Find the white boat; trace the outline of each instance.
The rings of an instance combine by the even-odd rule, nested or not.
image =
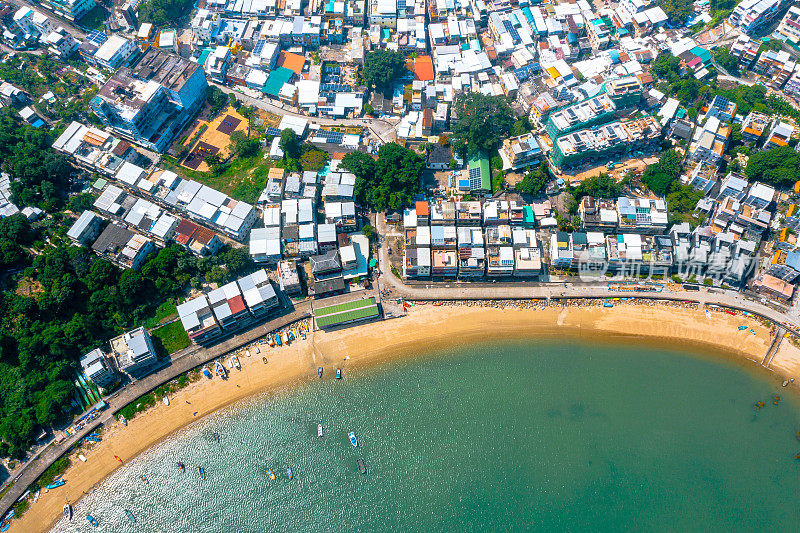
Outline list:
[[[322,437],[323,435],[323,426],[321,420],[317,427],[318,431],[318,437]]]
[[[37,490],[33,495],[32,501],[35,503],[37,502],[40,496],[40,490]]]
[[[64,516],[68,521],[72,519],[72,514],[73,514],[71,506],[69,503],[65,503],[64,507],[63,508],[63,514]]]
[[[163,403],[168,406],[170,405],[170,401],[168,397],[166,395],[163,399]]]
[[[86,457],[82,454],[78,454],[78,457],[81,462],[85,462],[87,461]]]
[[[355,435],[354,432],[350,432],[348,436],[352,445],[352,446],[357,447],[358,445],[358,443]]]
[[[241,365],[238,358],[234,355],[231,359],[233,365],[237,370],[241,370]],[[249,351],[248,354],[249,356]]]

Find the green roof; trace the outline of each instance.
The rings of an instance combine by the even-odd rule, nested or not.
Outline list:
[[[284,84],[288,82],[294,74],[293,70],[283,67],[279,67],[271,71],[264,87],[262,91],[270,96],[277,97]]]
[[[378,316],[379,312],[377,303],[374,297],[366,298],[320,308],[315,308],[313,314],[318,327],[325,327],[368,318]]]
[[[484,157],[478,157],[472,156],[469,160],[468,165],[468,169],[473,170],[471,169],[480,168],[481,188],[487,191],[491,191],[492,187],[491,180],[490,163],[488,158]]]

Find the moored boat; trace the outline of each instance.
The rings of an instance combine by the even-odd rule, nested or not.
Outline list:
[[[275,480],[276,478],[276,477],[273,471],[269,468],[267,468],[266,471],[271,480]]]
[[[336,371],[335,375],[335,379],[341,379],[342,377],[342,373],[341,368],[337,368]]]
[[[86,516],[86,520],[94,527],[98,527],[98,522],[95,518],[88,514]]]
[[[277,333],[274,336],[275,342],[277,346],[281,346],[282,344],[281,334]]]
[[[284,332],[283,335],[283,340],[286,345],[290,345],[290,341],[288,333]]]
[[[146,484],[150,483],[145,475],[141,475],[143,476],[140,476],[140,480]]]
[[[318,437],[322,437],[323,435],[323,427],[322,422],[321,420],[318,424],[317,429]]]
[[[203,375],[209,379],[212,379],[212,375],[208,369],[204,367],[202,371]]]
[[[206,475],[204,468],[201,466],[198,467],[199,474],[201,479],[205,479]]]
[[[364,463],[362,459],[358,459],[357,462],[358,467],[359,471],[361,474],[365,474],[366,472],[366,468]]]
[[[129,509],[125,509],[124,511],[127,517],[131,523],[135,523],[136,521],[135,517],[131,511]]]
[[[185,473],[185,466],[183,462],[182,461],[178,461],[177,465],[181,473]]]
[[[288,479],[290,479],[290,481],[293,477],[293,472],[291,468],[292,467],[287,467],[286,471]]]
[[[228,378],[227,377],[227,371],[224,366],[219,361],[215,361],[215,368],[217,375],[221,377],[223,380]]]
[[[69,521],[72,519],[73,512],[72,509],[71,505],[69,503],[65,503],[65,504],[63,508],[63,514],[65,519]]]
[[[354,433],[355,432],[350,432],[348,435],[350,442],[353,445],[351,446],[357,447],[358,445],[357,439]]]
[[[56,480],[49,484],[44,488],[48,489],[52,489],[57,488],[64,485],[67,482],[62,479],[58,479],[60,480]]]
[[[318,378],[322,378],[323,372],[323,367],[319,366],[321,367],[318,367]]]
[[[262,356],[262,361],[264,364],[268,364],[268,361],[266,357],[264,356]]]
[[[241,370],[241,365],[239,360],[237,356],[233,355],[231,359],[234,367],[238,370]]]

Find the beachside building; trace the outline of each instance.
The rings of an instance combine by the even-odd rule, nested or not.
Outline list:
[[[151,369],[157,363],[157,355],[149,333],[143,327],[139,327],[115,338],[110,341],[112,352],[112,356],[118,369],[122,372],[130,374],[140,374]]]
[[[380,317],[380,306],[374,297],[368,297],[341,303],[333,304],[328,304],[324,301],[320,301],[313,309],[314,321],[318,329],[329,329],[341,326],[378,318]]]
[[[177,311],[183,326],[192,341],[202,346],[207,346],[216,342],[222,337],[223,332],[215,317],[210,304],[206,295],[201,296],[191,299],[177,306]]]
[[[117,374],[113,367],[101,349],[97,348],[81,357],[80,363],[83,373],[96,385],[101,388],[107,388],[117,381]]]

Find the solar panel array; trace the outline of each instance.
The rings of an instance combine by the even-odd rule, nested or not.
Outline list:
[[[482,188],[481,187],[481,172],[479,167],[477,168],[473,168],[468,170],[469,186],[471,190]]]
[[[330,92],[334,93],[339,92],[349,92],[353,89],[350,85],[344,84],[324,83],[320,83],[320,93],[326,92]]]
[[[713,106],[718,109],[725,110],[728,108],[730,102],[727,98],[720,96],[716,96],[713,101]]]
[[[511,22],[507,20],[503,20],[503,24],[508,33],[511,35],[513,41],[519,41],[521,40],[517,30],[511,23]]]
[[[324,139],[324,142],[331,144],[341,144],[343,140],[343,132],[338,132],[319,130],[314,137]]]
[[[265,130],[265,134],[268,136],[273,136],[273,137],[281,135],[280,134],[280,130],[276,128],[272,127],[267,127]]]
[[[92,30],[87,36],[88,41],[99,45],[107,41],[108,37],[106,33],[102,31],[98,30]]]
[[[259,39],[256,43],[253,50],[253,55],[260,55],[267,41],[263,39]]]

